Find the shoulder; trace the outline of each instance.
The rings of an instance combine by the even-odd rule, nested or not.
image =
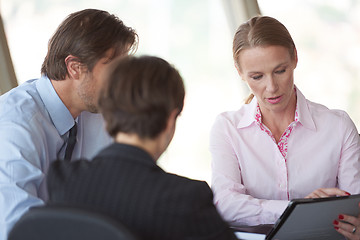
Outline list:
[[[62,160],[57,160],[51,163],[47,172],[46,180],[47,186],[48,197],[49,202],[53,203],[80,204],[84,204],[84,198],[88,199],[91,191],[95,192],[99,191],[98,197],[102,198],[103,194],[102,190],[107,190],[107,186],[100,182],[98,182],[98,177],[93,174],[94,169],[91,165],[91,161],[84,159],[74,161],[70,162]],[[93,199],[89,199],[90,203]]]
[[[348,114],[344,110],[334,109],[330,109],[324,105],[307,100],[303,99],[300,103],[300,107],[299,116],[300,121],[306,128],[324,132],[328,133],[331,132],[336,135],[344,136],[352,132],[357,132],[355,125]]]
[[[230,111],[226,111],[221,113],[217,116],[217,119],[227,119],[232,122],[237,121],[244,117],[246,117],[250,115],[255,111],[254,107],[249,104],[244,104],[237,110]]]
[[[215,123],[235,123],[236,121],[237,120],[243,116],[245,114],[241,111],[239,110],[237,111],[228,111],[220,113],[216,118]]]
[[[44,107],[40,96],[37,91],[36,86],[36,79],[34,80],[30,80],[22,84],[6,93],[0,97],[0,120],[10,119],[14,121],[18,119],[30,121],[34,116],[38,114],[42,111]]]
[[[198,236],[199,238],[210,239],[235,239],[232,233],[217,211],[215,206],[213,203],[213,195],[212,191],[207,183],[203,181],[194,180],[174,175],[172,176],[169,175],[169,178],[174,178],[178,183],[178,185],[162,192],[158,196],[159,198],[157,202],[155,214],[162,216],[170,216],[165,219],[171,219],[175,222],[178,222],[178,226],[183,229],[182,234],[185,236]],[[192,226],[198,226],[195,228]]]
[[[32,148],[33,145],[41,145],[40,141],[50,134],[52,130],[53,124],[39,95],[36,88],[36,80],[30,80],[4,94],[0,98],[0,139],[7,144],[11,144],[6,139],[11,139],[11,143],[16,142],[18,146],[22,143],[32,143],[32,146],[26,145],[23,146],[27,148]]]
[[[218,115],[217,116],[214,123],[214,126],[222,125],[222,126],[226,125],[227,126],[236,126],[243,120],[251,116],[250,109],[248,105],[244,105],[239,109],[235,111],[229,111],[223,112]]]
[[[163,190],[163,194],[161,198],[166,201],[169,201],[169,199],[175,200],[176,204],[186,205],[190,204],[189,208],[195,208],[199,206],[199,204],[212,203],[213,195],[212,191],[207,183],[203,181],[195,180],[173,174],[168,173],[164,172],[166,176],[163,180],[162,185]]]
[[[91,162],[85,159],[82,159],[72,162],[61,160],[56,160],[51,163],[48,170],[47,177],[48,187],[52,189],[60,188],[64,187],[69,184],[71,184],[78,181],[78,178],[82,179],[82,173],[87,173],[89,168],[91,168]],[[90,176],[92,174],[89,172]]]
[[[349,116],[346,111],[338,109],[330,109],[327,107],[321,104],[313,102],[309,100],[306,100],[309,110],[314,118],[319,118],[322,120],[330,119],[339,120],[347,120],[345,121],[351,120]]]
[[[256,98],[255,96],[249,104],[243,104],[240,109],[239,109],[235,111],[227,111],[222,113],[217,116],[215,122],[213,126],[213,128],[221,128],[223,129],[229,127],[241,128],[245,128],[249,126],[254,122],[254,118],[256,111],[256,110],[258,103]]]
[[[314,117],[314,120],[318,119],[325,120],[328,118],[349,118],[348,114],[345,111],[336,109],[330,109],[326,106],[322,104],[316,103],[307,99],[297,87],[297,94],[298,100],[297,104],[300,109],[300,114],[305,116],[303,117],[308,117],[309,113],[313,119]]]
[[[253,101],[249,104],[245,104],[239,109],[235,111],[230,111],[224,112],[220,114],[216,117],[215,121],[212,126],[210,133],[210,143],[214,140],[216,141],[220,139],[225,136],[232,138],[233,136],[237,136],[239,130],[244,130],[251,129],[255,120],[255,115],[257,102],[253,98]]]
[[[345,132],[357,132],[356,128],[354,124],[349,116],[345,111],[336,109],[331,109],[321,104],[313,102],[305,98],[301,91],[297,89],[297,105],[299,117],[299,120],[304,127],[311,130],[319,131],[323,132],[327,134],[330,132],[335,135],[339,135],[339,134],[343,136]]]
[[[35,84],[36,80],[31,80],[11,90],[0,97],[0,140],[2,143],[0,147],[2,153],[8,156],[13,155],[12,157],[29,158],[31,155],[36,153],[41,155],[46,154],[42,149],[47,143],[47,136],[51,135],[52,131],[52,123],[43,105],[40,97],[37,92]]]
[[[55,176],[59,175],[63,177],[67,175],[69,176],[73,174],[74,173],[82,171],[87,171],[91,166],[92,162],[86,159],[78,159],[80,160],[72,161],[72,162],[60,160],[56,160],[52,162],[49,169],[50,174],[50,170]]]

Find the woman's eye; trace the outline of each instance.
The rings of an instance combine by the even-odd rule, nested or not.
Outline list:
[[[261,79],[263,75],[258,75],[250,77],[255,80],[257,80]]]
[[[282,69],[282,70],[277,71],[274,73],[281,74],[283,73],[286,72],[286,69]]]

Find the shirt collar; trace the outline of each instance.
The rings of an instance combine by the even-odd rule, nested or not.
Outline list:
[[[258,103],[256,97],[254,96],[252,100],[249,104],[245,104],[240,111],[243,111],[244,113],[243,117],[241,117],[237,126],[239,128],[244,128],[249,126],[253,123],[255,123],[255,118],[257,106]]]
[[[113,157],[125,159],[130,159],[133,161],[141,162],[150,166],[157,166],[156,162],[150,154],[146,151],[136,146],[114,142],[114,143],[105,148],[99,152],[95,158],[106,159],[113,158]]]
[[[315,130],[316,128],[315,124],[308,108],[308,106],[306,100],[304,96],[299,89],[295,86],[296,90],[297,98],[297,111],[298,117],[297,115],[298,122],[299,122],[305,127],[312,130]],[[243,128],[247,127],[256,122],[256,118],[258,102],[256,97],[254,96],[252,100],[249,104],[245,104],[242,109],[245,113],[241,119],[240,119],[238,124],[237,127],[239,128]]]
[[[304,127],[309,129],[312,130],[316,130],[316,127],[312,116],[310,112],[309,107],[307,103],[306,99],[299,89],[297,88],[296,87],[297,94],[297,98],[298,114],[298,120]]]
[[[75,123],[73,118],[71,114],[60,98],[57,94],[50,80],[47,76],[42,76],[36,83],[36,87],[43,102],[47,111],[48,112],[53,123],[57,130],[60,135],[64,135]]]

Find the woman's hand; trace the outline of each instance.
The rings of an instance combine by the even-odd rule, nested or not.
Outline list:
[[[360,240],[360,214],[356,217],[343,214],[340,214],[337,219],[333,221],[333,224],[336,231],[337,231],[348,239],[351,240]],[[360,202],[359,204],[359,210],[360,208]]]
[[[318,189],[317,189],[305,197],[306,198],[322,198],[334,196],[347,196],[351,194],[347,192],[337,188],[320,188]]]

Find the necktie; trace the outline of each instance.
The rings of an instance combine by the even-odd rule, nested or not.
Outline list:
[[[77,128],[76,121],[74,125],[71,129],[70,129],[68,138],[67,145],[65,152],[65,160],[70,161],[71,159],[72,154],[74,147],[76,143]]]

